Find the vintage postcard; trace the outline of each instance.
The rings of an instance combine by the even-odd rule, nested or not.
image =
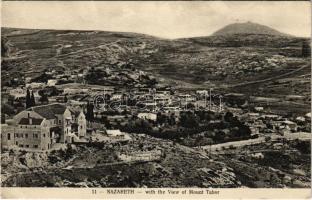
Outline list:
[[[1,198],[104,199],[307,199],[311,197],[311,2],[305,1],[2,1],[1,6]]]

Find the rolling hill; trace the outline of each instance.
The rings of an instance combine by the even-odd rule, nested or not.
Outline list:
[[[2,59],[2,84],[13,78],[21,78],[22,76],[35,77],[39,75],[44,71],[48,69],[54,69],[58,71],[63,71],[75,69],[83,69],[87,67],[113,65],[117,63],[129,62],[142,55],[146,56],[158,50],[158,43],[165,40],[143,34],[110,32],[100,31],[69,31],[47,30],[29,30],[2,28],[2,42],[6,48]]]
[[[135,68],[152,73],[162,82],[169,83],[177,87],[219,87],[223,88],[247,82],[263,80],[295,70],[310,63],[309,58],[302,56],[302,44],[308,42],[310,38],[300,38],[281,33],[269,27],[249,22],[249,23],[228,25],[210,36],[170,40],[142,34],[117,32],[99,31],[41,30],[2,28],[2,42],[6,48],[2,63],[2,86],[15,77],[20,78],[24,76],[33,77],[39,76],[45,70],[51,68],[61,71],[97,66],[103,69],[107,66],[114,66],[120,63],[132,63]],[[299,75],[310,73],[309,69],[305,68],[297,73]]]
[[[243,34],[248,34],[267,35],[271,35],[286,36],[290,36],[290,35],[283,33],[280,32],[267,26],[255,23],[249,22],[245,22],[247,23],[236,23],[230,24],[220,29],[214,33],[213,34],[214,36],[219,35],[224,35]]]

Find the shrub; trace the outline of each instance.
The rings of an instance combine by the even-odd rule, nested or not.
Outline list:
[[[13,155],[14,153],[13,149],[10,149],[9,154],[9,155]]]
[[[271,140],[271,137],[270,136],[266,136],[265,138],[265,142],[267,142]]]

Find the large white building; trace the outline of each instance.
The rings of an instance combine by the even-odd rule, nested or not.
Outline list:
[[[13,145],[25,149],[30,149],[47,150],[51,148],[54,143],[72,143],[75,139],[87,136],[86,135],[86,121],[84,113],[82,111],[78,112],[70,109],[62,104],[57,103],[46,105],[33,107],[23,111],[14,116],[14,124],[4,128],[8,131],[2,131],[1,135],[2,139],[1,143],[3,147],[9,147]]]

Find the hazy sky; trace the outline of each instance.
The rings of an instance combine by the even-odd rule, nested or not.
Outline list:
[[[174,38],[210,35],[217,30],[230,23],[251,21],[272,27],[282,32],[298,36],[310,36],[311,28],[310,22],[311,16],[310,2],[265,2],[261,1],[253,2],[207,2],[202,1],[190,2],[87,2],[52,2],[2,2],[2,27],[34,28],[63,29],[94,30],[121,31],[144,33],[156,36],[168,38]]]

